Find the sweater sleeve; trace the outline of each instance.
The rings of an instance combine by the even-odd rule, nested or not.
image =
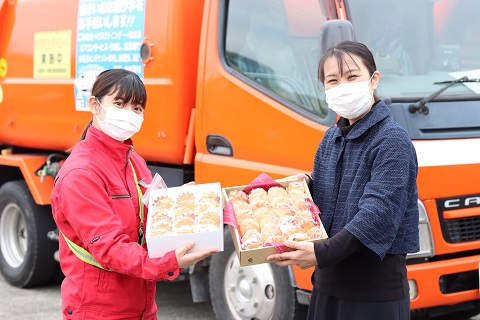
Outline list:
[[[153,259],[148,257],[148,251],[137,243],[138,229],[130,229],[124,226],[124,222],[113,211],[109,204],[111,200],[101,182],[91,173],[82,169],[75,169],[67,174],[62,180],[56,183],[57,196],[61,209],[56,218],[59,228],[66,237],[88,251],[102,267],[113,271],[148,280],[160,280],[167,279],[172,280],[178,276],[180,270],[174,250],[162,257]],[[60,213],[64,217],[57,217]],[[132,216],[136,215],[132,211]]]
[[[407,211],[407,206],[412,198],[416,201],[415,183],[416,173],[416,160],[411,143],[404,131],[398,130],[383,131],[381,138],[373,148],[374,152],[369,180],[358,203],[358,211],[353,218],[344,228],[350,232],[366,246],[376,253],[382,260],[392,246]],[[418,223],[418,218],[410,220]]]
[[[358,252],[375,259],[379,260],[377,255],[360,242],[357,238],[348,231],[344,229],[326,241],[324,242],[314,244],[314,250],[319,269],[336,264],[348,257],[354,253]]]

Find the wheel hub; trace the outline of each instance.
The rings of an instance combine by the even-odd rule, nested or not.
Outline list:
[[[4,209],[1,215],[0,222],[0,246],[1,252],[6,262],[13,268],[18,268],[25,260],[27,250],[28,234],[26,227],[26,223],[21,210],[16,204],[10,202]]]
[[[269,264],[263,264],[245,267],[240,267],[238,259],[234,251],[226,263],[225,278],[225,294],[228,306],[236,320],[267,319],[272,319],[275,309],[275,285],[273,271]]]
[[[252,297],[253,289],[248,279],[244,278],[243,278],[239,281],[238,286],[238,291],[242,297],[246,300],[250,299]]]

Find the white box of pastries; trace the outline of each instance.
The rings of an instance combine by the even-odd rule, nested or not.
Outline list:
[[[237,226],[229,225],[237,255],[241,266],[247,266],[269,262],[265,259],[270,255],[277,253],[277,246],[287,240],[298,241],[323,242],[329,238],[318,216],[318,208],[314,205],[306,182],[293,179],[286,178],[274,181],[275,185],[268,185],[254,187],[245,185],[222,189],[225,205],[231,200],[231,205],[227,205],[227,212],[233,208]],[[289,250],[284,246],[278,249]]]
[[[201,184],[152,190],[149,199],[149,208],[146,229],[146,240],[150,258],[158,258],[173,250],[185,245],[191,241],[195,241],[195,247],[189,252],[197,252],[208,249],[213,248],[223,251],[223,202],[220,183]]]

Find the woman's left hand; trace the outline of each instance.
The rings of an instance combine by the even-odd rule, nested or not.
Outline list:
[[[274,254],[267,257],[267,261],[271,262],[275,262],[277,265],[281,266],[296,265],[302,269],[306,269],[317,265],[316,257],[314,251],[314,243],[308,242],[303,242],[287,241],[284,244],[288,247],[295,250],[279,254]]]

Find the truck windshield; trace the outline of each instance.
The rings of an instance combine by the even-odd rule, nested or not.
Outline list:
[[[345,0],[347,16],[354,26],[356,40],[367,45],[373,53],[382,78],[377,92],[379,96],[392,98],[398,101],[405,100],[410,101],[428,96],[439,89],[435,82],[458,79],[466,76],[470,78],[480,78],[480,20],[477,15],[480,10],[480,1],[476,0]],[[474,100],[480,96],[480,83],[463,83],[463,85],[457,85],[442,93],[441,97],[472,96]]]

